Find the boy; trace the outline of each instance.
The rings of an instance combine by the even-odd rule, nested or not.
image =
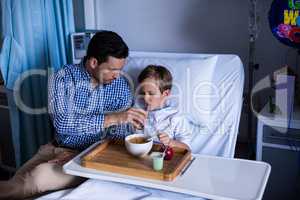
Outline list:
[[[179,116],[177,109],[168,105],[166,101],[170,95],[171,91],[172,83],[172,76],[169,70],[163,66],[153,65],[149,65],[142,71],[138,77],[139,86],[138,91],[141,91],[141,96],[146,108],[148,112],[148,116],[144,132],[149,132],[150,135],[157,134],[159,139],[164,145],[172,147],[177,147],[181,148],[190,149],[191,145],[191,128],[187,120],[183,116]]]

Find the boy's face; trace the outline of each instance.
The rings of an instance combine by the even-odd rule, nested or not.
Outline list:
[[[158,83],[155,79],[151,78],[146,78],[141,84],[141,94],[144,101],[146,105],[147,110],[154,110],[160,108],[162,108],[164,105],[166,100],[170,93],[170,90],[166,90],[162,92],[161,92],[159,88]]]

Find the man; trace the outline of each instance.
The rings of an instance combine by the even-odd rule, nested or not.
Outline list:
[[[109,134],[110,137],[124,137],[123,128],[122,124],[130,123],[136,128],[141,128],[145,122],[147,116],[146,112],[140,109],[130,108],[132,104],[132,94],[130,86],[127,80],[120,74],[128,54],[128,48],[126,44],[118,34],[110,31],[102,31],[95,34],[89,44],[86,56],[79,65],[67,65],[53,75],[50,79],[49,84],[49,110],[56,132],[55,137],[57,141],[45,145],[40,148],[37,154],[20,168],[11,180],[4,182],[0,182],[0,199],[21,199],[41,194],[47,191],[62,189],[80,184],[84,179],[65,174],[62,169],[63,164],[68,161],[79,153],[79,151],[104,138]]]

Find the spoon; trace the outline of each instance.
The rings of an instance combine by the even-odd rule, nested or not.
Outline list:
[[[170,140],[167,145],[164,145],[164,148],[166,149],[164,149],[162,157],[164,158],[166,153],[166,151],[169,147],[170,143]]]
[[[166,153],[166,151],[168,148],[168,146],[165,146],[165,148],[162,154],[163,159],[164,158]]]
[[[157,137],[157,134],[156,134],[152,136],[147,138],[147,141],[151,141],[149,140],[153,139]]]

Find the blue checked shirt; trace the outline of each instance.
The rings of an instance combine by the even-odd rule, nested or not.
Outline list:
[[[94,88],[91,87],[91,77],[84,67],[82,63],[78,65],[66,65],[50,77],[49,84],[49,110],[56,132],[56,139],[59,144],[66,147],[77,149],[83,149],[107,136],[115,139],[118,138],[122,138],[132,132],[131,127],[125,124],[112,126],[105,130],[103,126],[105,114],[111,112],[119,112],[127,109],[132,105],[133,97],[128,81],[122,76],[121,76],[108,84],[100,85]]]

